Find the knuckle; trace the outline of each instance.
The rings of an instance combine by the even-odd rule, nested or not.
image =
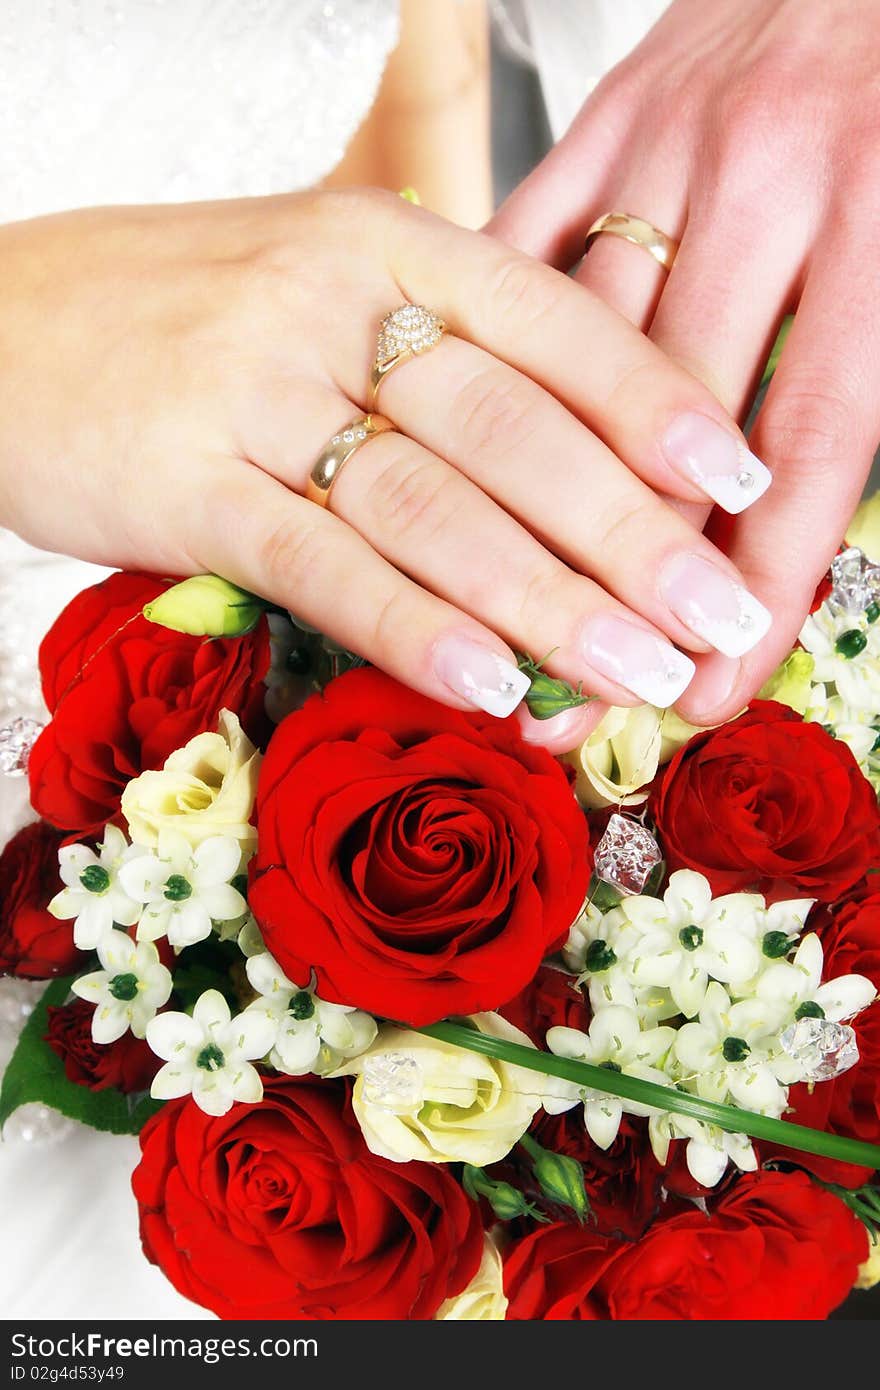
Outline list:
[[[326,565],[328,540],[323,526],[316,524],[296,524],[288,519],[270,527],[258,542],[257,555],[261,573],[265,575],[269,593],[300,593],[320,580]]]
[[[369,487],[369,506],[388,534],[417,534],[422,542],[429,541],[442,531],[455,514],[460,499],[457,475],[440,461],[429,456],[416,457],[400,448],[389,450],[378,472]]]
[[[570,576],[560,562],[542,569],[536,569],[531,572],[522,589],[517,608],[518,620],[517,629],[528,638],[531,633],[546,631],[548,613],[559,613],[567,610],[563,591],[567,587]]]
[[[765,456],[779,465],[796,464],[800,472],[811,468],[819,474],[838,461],[846,451],[852,432],[853,404],[841,394],[806,387],[784,392],[775,400],[768,401],[760,419],[758,434],[760,447]]]
[[[661,505],[649,495],[647,498],[636,498],[620,501],[596,514],[591,540],[591,551],[610,557],[619,552],[644,554],[648,538],[656,536],[662,524]]]
[[[537,328],[555,313],[560,303],[560,282],[565,285],[565,278],[524,257],[512,255],[504,258],[489,284],[489,297],[497,312],[516,325],[517,332]]]
[[[536,403],[531,392],[502,370],[490,368],[476,375],[459,393],[458,410],[462,442],[470,458],[477,460],[496,459],[529,443],[534,437],[536,429]]]

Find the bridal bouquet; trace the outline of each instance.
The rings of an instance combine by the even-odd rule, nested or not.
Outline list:
[[[750,708],[722,728],[696,730],[653,708],[609,709],[585,744],[562,761],[521,739],[516,722],[437,706],[223,581],[119,573],[74,599],[45,639],[40,657],[49,724],[5,729],[0,746],[7,771],[28,771],[36,820],[17,835],[0,859],[0,970],[50,982],[3,1079],[0,1118],[36,1099],[100,1129],[140,1134],[142,1156],[132,1178],[144,1252],[187,1297],[228,1319],[823,1319],[856,1284],[876,1281],[880,1193],[871,1180],[880,1158],[880,917],[880,572],[854,547],[842,553],[793,654]],[[548,716],[578,695],[526,660],[533,712]]]

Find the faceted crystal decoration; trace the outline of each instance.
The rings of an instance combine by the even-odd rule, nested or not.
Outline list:
[[[366,1102],[395,1114],[403,1114],[419,1107],[423,1098],[423,1080],[421,1068],[413,1055],[391,1052],[372,1054],[365,1059],[363,1069],[363,1097]]]
[[[377,350],[377,362],[382,365],[404,352],[419,354],[428,350],[437,344],[442,336],[445,326],[439,316],[423,306],[407,304],[386,315],[380,326]]]
[[[846,613],[859,614],[880,597],[880,567],[872,563],[858,547],[850,547],[835,557],[831,564],[832,589],[829,599],[831,606]]]
[[[806,1017],[794,1023],[781,1034],[780,1041],[784,1050],[803,1069],[803,1081],[816,1082],[833,1079],[853,1067],[860,1060],[854,1030],[848,1025],[820,1018]]]
[[[611,816],[595,851],[594,870],[599,879],[626,895],[636,895],[642,892],[652,871],[663,859],[656,840],[639,822],[616,813]]]
[[[31,751],[44,726],[32,718],[19,717],[0,729],[0,773],[12,777],[20,777],[26,775]]]

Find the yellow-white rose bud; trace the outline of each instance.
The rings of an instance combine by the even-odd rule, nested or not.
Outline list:
[[[459,1293],[443,1302],[435,1315],[435,1320],[505,1320],[508,1303],[503,1287],[503,1268],[501,1256],[491,1236],[487,1234],[484,1238],[484,1247],[480,1267],[471,1282]]]
[[[383,1025],[370,1049],[338,1069],[337,1075],[354,1075],[353,1108],[370,1151],[393,1161],[464,1162],[481,1168],[501,1160],[523,1136],[540,1106],[539,1079],[528,1070],[399,1027]],[[483,1033],[526,1046],[533,1046],[526,1035],[495,1013],[474,1014],[470,1021]],[[384,1073],[391,1079],[395,1070],[405,1079],[396,1095],[392,1079],[385,1088],[377,1078]]]
[[[669,761],[675,752],[688,741],[697,730],[685,722],[672,710],[661,710],[649,705],[631,707],[610,707],[580,748],[567,755],[566,759],[577,769],[576,792],[579,801],[586,809],[598,809],[611,805],[631,805],[643,803],[647,796],[647,787],[655,776],[659,766]]]
[[[869,1251],[867,1260],[859,1267],[857,1279],[854,1287],[861,1289],[869,1289],[880,1283],[880,1241],[876,1244],[869,1243]]]
[[[170,755],[161,771],[146,771],[129,783],[122,796],[122,809],[134,842],[156,847],[161,829],[171,829],[182,835],[194,848],[213,835],[237,839],[246,855],[256,848],[256,829],[249,823],[255,799],[261,756],[248,738],[235,714],[225,709],[220,713],[218,733],[201,733]]]

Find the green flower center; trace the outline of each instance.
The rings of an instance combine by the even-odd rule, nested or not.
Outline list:
[[[210,1072],[219,1071],[225,1064],[225,1058],[223,1052],[214,1043],[210,1043],[201,1050],[196,1059],[196,1066]]]
[[[724,1040],[722,1047],[722,1054],[726,1062],[733,1063],[742,1061],[747,1057],[751,1050],[747,1042],[742,1038],[730,1036]]]
[[[874,624],[880,616],[880,605],[876,602],[872,601],[867,607],[865,611],[865,616],[869,624]]]
[[[87,866],[80,876],[80,882],[87,892],[99,895],[106,893],[110,886],[110,875],[104,867],[98,864]]]
[[[595,939],[588,947],[585,960],[587,970],[597,973],[607,970],[616,963],[617,959],[615,952],[604,939]]]
[[[289,1006],[289,1012],[296,1021],[305,1021],[312,1017],[316,1011],[312,995],[307,991],[298,991],[291,999]]]
[[[174,902],[184,901],[191,897],[193,890],[191,885],[186,878],[178,874],[172,874],[165,883],[164,895],[167,900]]]
[[[622,1069],[620,1065],[610,1060],[599,1063],[600,1069],[604,1069],[618,1074],[622,1072]]]
[[[817,1003],[813,1001],[805,1001],[796,1009],[795,1018],[798,1021],[805,1018],[825,1019],[825,1014],[824,1009]]]
[[[762,941],[762,951],[765,956],[771,959],[778,959],[786,956],[790,948],[790,939],[787,933],[780,931],[770,931],[764,934]]]
[[[696,925],[692,924],[679,931],[679,940],[684,949],[690,952],[694,951],[700,947],[703,943],[704,937],[704,933],[702,929]]]
[[[133,973],[123,973],[115,976],[108,982],[108,990],[115,999],[126,1002],[133,1000],[136,996],[138,991],[138,977]]]
[[[867,645],[867,636],[859,629],[850,629],[842,634],[835,642],[835,651],[846,659],[851,660],[861,653]]]

